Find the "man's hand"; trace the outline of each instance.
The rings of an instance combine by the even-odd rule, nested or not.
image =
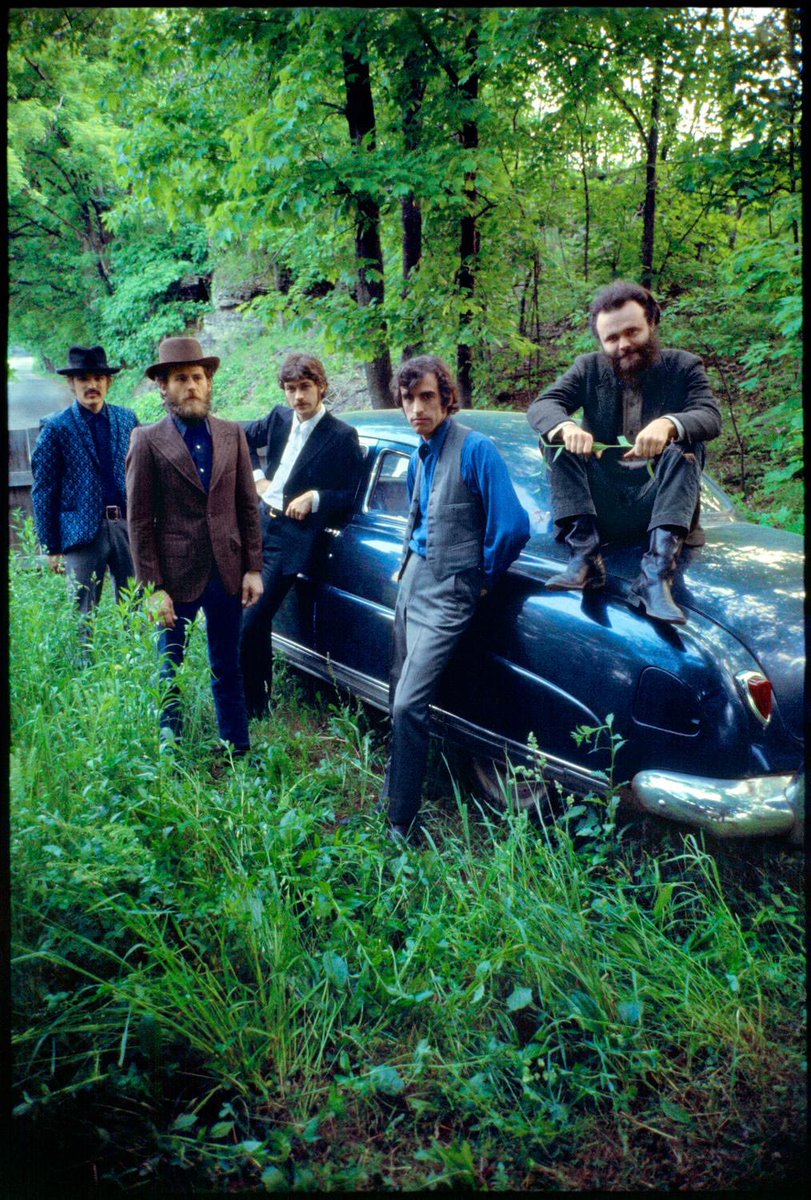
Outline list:
[[[567,451],[578,455],[587,456],[591,454],[594,442],[592,434],[584,430],[574,422],[568,422],[559,432]]]
[[[149,615],[158,624],[170,629],[174,629],[176,624],[176,614],[171,596],[163,590],[156,590],[149,599],[148,604]]]
[[[266,478],[257,480],[255,484],[258,496],[263,496],[270,486],[270,481]]]
[[[640,458],[652,458],[661,453],[669,442],[679,435],[672,421],[666,417],[661,417],[651,422],[640,431],[632,448],[623,455],[623,459]]]
[[[242,607],[248,607],[256,603],[263,593],[263,584],[260,572],[248,572],[243,576],[242,585]]]
[[[313,491],[308,491],[290,501],[285,511],[285,515],[289,518],[298,520],[302,520],[312,511],[313,499]]]
[[[60,554],[50,554],[48,557],[48,562],[50,570],[55,573],[64,573],[64,567],[63,556]]]

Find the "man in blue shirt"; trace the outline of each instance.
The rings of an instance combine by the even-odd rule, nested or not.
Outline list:
[[[446,365],[436,356],[422,355],[401,364],[391,387],[409,422],[422,439],[409,464],[408,485],[411,501],[399,574],[400,585],[395,613],[393,664],[390,677],[391,751],[384,788],[392,837],[408,837],[417,815],[427,758],[430,723],[429,709],[443,672],[483,596],[492,590],[529,538],[529,519],[515,492],[503,459],[490,439],[451,419],[458,406],[456,385]]]
[[[66,377],[75,399],[70,408],[44,420],[32,456],[32,497],[37,534],[54,572],[65,570],[81,616],[81,639],[86,644],[89,634],[88,614],[99,603],[105,572],[110,569],[116,600],[134,575],[126,518],[125,460],[132,430],[139,424],[134,411],[106,403],[106,396],[119,367],[109,366],[103,346],[71,346],[67,366],[57,372]]]

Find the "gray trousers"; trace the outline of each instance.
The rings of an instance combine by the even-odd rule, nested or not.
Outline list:
[[[384,791],[390,821],[408,825],[418,812],[427,759],[430,728],[429,706],[434,698],[442,675],[458,642],[474,615],[481,593],[483,575],[477,566],[442,581],[437,580],[426,560],[414,553],[410,553],[401,579],[395,612],[393,660],[389,688],[392,725],[391,750]]]
[[[125,519],[112,520],[104,517],[96,537],[92,542],[66,552],[64,556],[66,575],[70,592],[74,599],[81,614],[85,616],[99,603],[106,569],[109,568],[113,582],[115,599],[119,600],[121,590],[134,578],[134,570],[129,544],[127,524]]]
[[[689,530],[699,500],[702,468],[705,456],[704,443],[671,442],[654,462],[654,474],[652,478],[645,467],[629,470],[619,465],[620,451],[606,451],[599,460],[593,455],[585,457],[562,451],[544,450],[550,468],[554,519],[558,524],[568,518],[585,514],[595,514],[603,541],[634,541],[640,539],[649,531],[660,526],[677,526]]]

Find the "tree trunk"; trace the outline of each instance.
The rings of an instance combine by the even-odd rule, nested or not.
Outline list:
[[[360,191],[355,195],[356,213],[355,245],[358,268],[357,301],[362,307],[377,306],[380,312],[374,356],[364,364],[373,408],[393,407],[389,389],[392,371],[387,339],[388,332],[382,310],[385,295],[383,258],[380,234],[380,211],[378,202],[370,192]],[[375,119],[367,49],[359,35],[351,40],[347,39],[342,48],[344,78],[346,94],[346,114],[351,140],[361,154],[365,145],[370,150],[375,149]]]
[[[663,61],[661,47],[654,62],[654,74],[652,84],[650,118],[650,124],[647,142],[646,177],[646,188],[643,212],[643,226],[641,264],[641,282],[647,289],[651,287],[654,272],[653,267],[655,236],[657,173],[657,165],[659,138],[659,114],[662,86]]]
[[[792,195],[797,193],[797,181],[796,160],[797,152],[796,127],[797,113],[802,110],[799,98],[799,84],[801,69],[799,11],[787,7],[783,12],[788,44],[787,59],[792,71],[792,83],[790,92],[788,120],[789,134],[789,191]],[[799,224],[796,217],[792,217],[792,232],[795,256],[800,254]]]
[[[584,282],[588,282],[589,276],[589,254],[591,211],[587,164],[584,151],[581,149],[581,171],[583,183],[584,203],[584,239],[583,266]]]
[[[465,336],[473,318],[469,306],[474,297],[476,278],[476,262],[480,247],[480,241],[475,208],[478,197],[475,170],[466,172],[464,191],[467,210],[461,221],[460,236],[460,267],[456,280],[464,302],[460,318],[460,336],[457,348],[457,379],[461,407],[472,406],[473,382],[473,349]],[[468,114],[462,125],[461,142],[465,150],[476,150],[479,144],[479,134],[474,105],[478,99],[480,78],[478,70],[471,69],[467,77],[459,84]],[[474,16],[465,41],[466,57],[471,68],[476,64],[478,48],[478,17]]]
[[[426,84],[423,55],[413,49],[407,53],[403,63],[403,73],[406,91],[403,104],[403,118],[402,125],[404,148],[408,156],[419,149],[422,132],[421,110]],[[422,252],[422,214],[420,204],[412,192],[401,201],[402,239],[402,270],[403,276],[402,299],[407,300],[409,293],[409,281],[412,273],[420,264]],[[403,349],[403,360],[422,352],[421,326],[414,329]]]

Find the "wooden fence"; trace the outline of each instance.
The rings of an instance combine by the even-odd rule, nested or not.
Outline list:
[[[12,522],[12,516],[20,510],[24,516],[33,515],[31,492],[32,485],[31,454],[39,432],[38,428],[8,430],[9,466],[9,544],[12,549],[17,548],[19,541]]]

